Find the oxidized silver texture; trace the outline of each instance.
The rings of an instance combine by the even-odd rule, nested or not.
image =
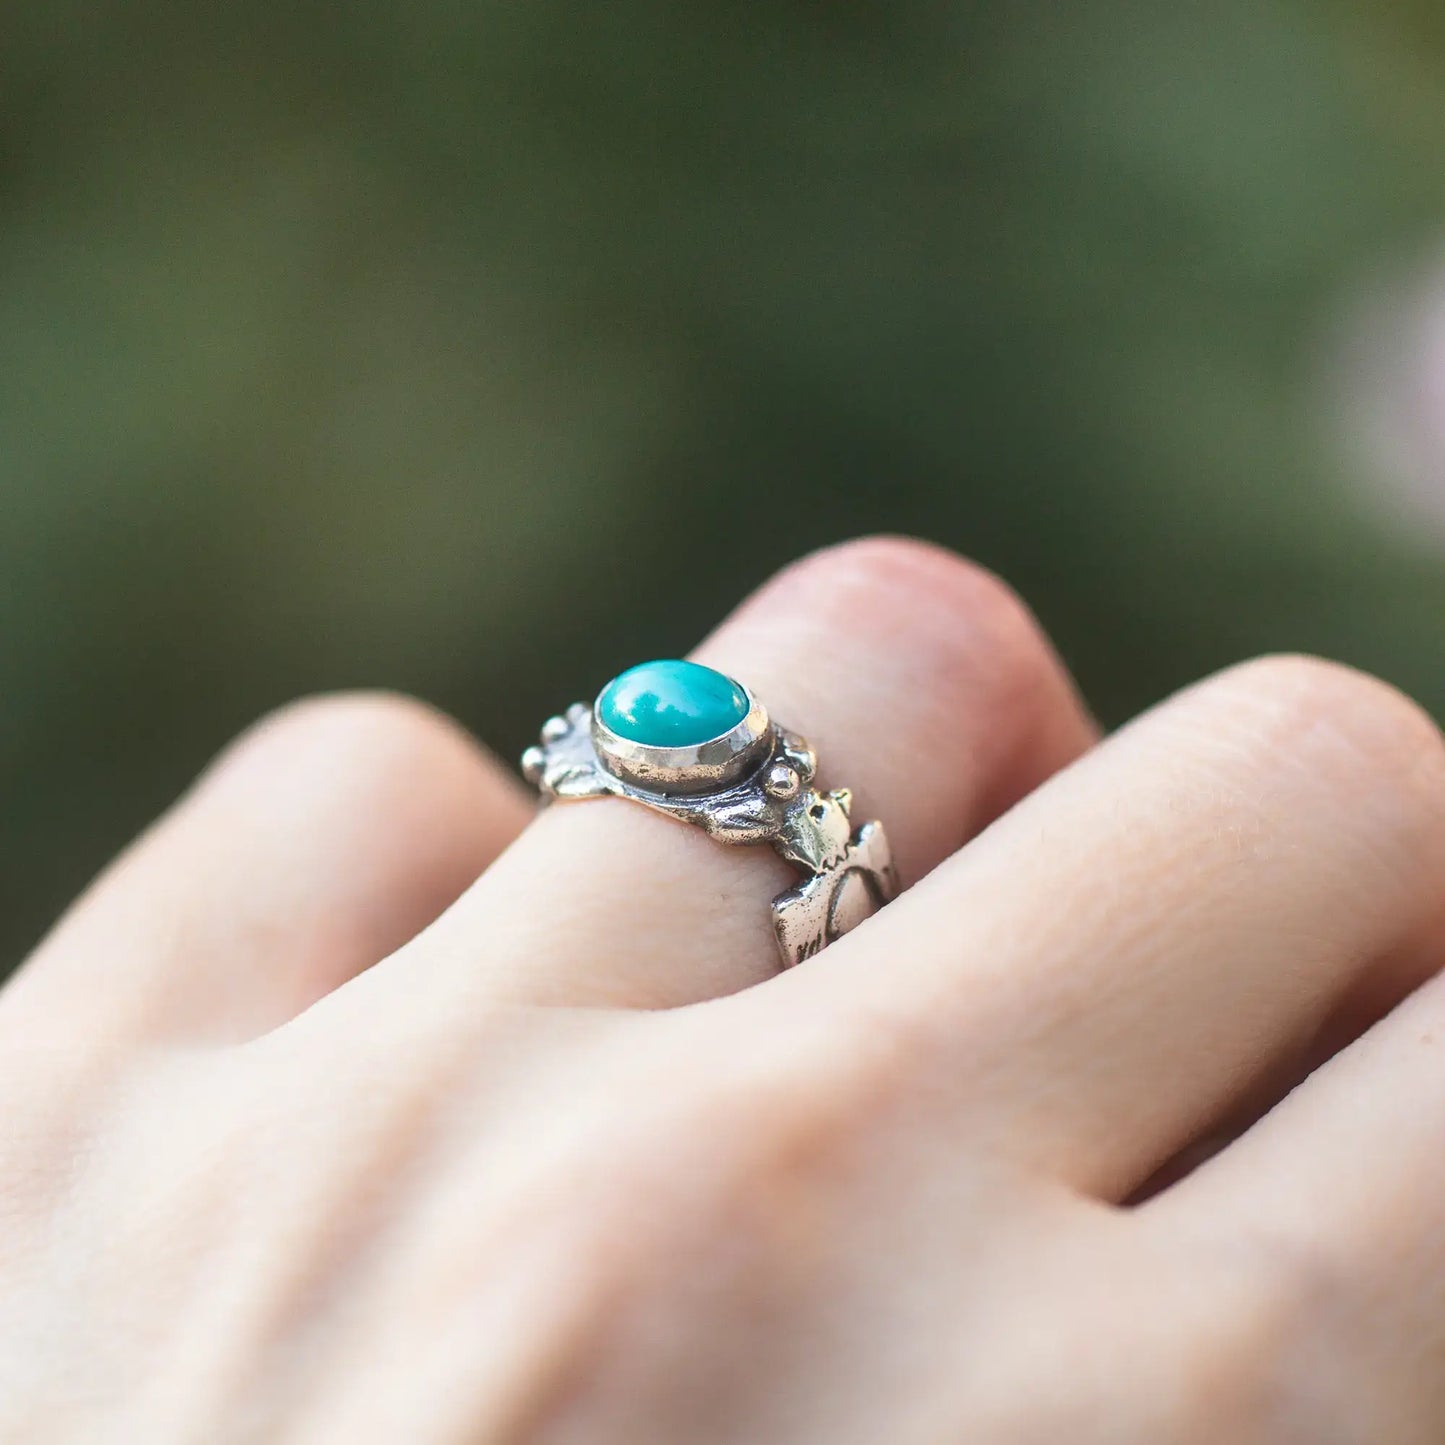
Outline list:
[[[803,882],[773,898],[773,928],[786,967],[810,957],[871,915],[898,893],[897,878],[883,826],[874,820],[852,828],[850,790],[819,791],[813,784],[818,760],[807,741],[770,721],[763,705],[745,688],[751,706],[747,716],[734,729],[697,747],[659,748],[633,743],[612,733],[580,702],[543,724],[539,745],[527,749],[522,758],[523,773],[548,802],[615,796],[638,802],[666,816],[699,826],[724,844],[768,844],[805,874]]]

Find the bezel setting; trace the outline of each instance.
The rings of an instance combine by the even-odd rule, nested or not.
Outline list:
[[[622,737],[601,721],[599,706],[593,703],[590,725],[591,739],[600,764],[610,773],[638,788],[667,795],[683,795],[715,792],[732,786],[759,768],[771,756],[776,738],[765,706],[744,684],[739,684],[750,706],[744,717],[728,731],[694,746],[656,747]]]
[[[540,790],[544,802],[568,802],[607,797],[628,799],[677,822],[697,826],[717,840],[732,845],[766,844],[803,874],[802,881],[773,898],[773,929],[785,967],[807,959],[870,916],[897,894],[899,883],[884,830],[879,822],[852,823],[852,793],[845,788],[823,790],[816,784],[817,756],[807,740],[774,722],[749,688],[737,682],[749,705],[742,720],[722,734],[693,746],[657,747],[623,738],[598,719],[598,708],[578,701],[542,725],[539,743],[525,750],[521,758],[523,775]]]

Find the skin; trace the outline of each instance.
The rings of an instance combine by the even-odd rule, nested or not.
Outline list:
[[[790,876],[766,849],[731,849],[616,799],[533,812],[513,776],[444,718],[401,698],[353,695],[297,704],[252,730],[78,902],[0,997],[0,1440],[57,1442],[639,1442],[878,1443],[1437,1442],[1445,1431],[1445,1005],[1445,748],[1427,716],[1382,683],[1317,659],[1263,659],[1199,684],[1102,742],[1025,606],[994,578],[938,548],[876,538],[805,558],[750,598],[694,655],[746,680],[890,829],[907,892],[820,958],[777,976],[765,902]]]

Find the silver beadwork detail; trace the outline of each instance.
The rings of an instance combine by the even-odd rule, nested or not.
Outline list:
[[[848,789],[821,791],[812,785],[818,764],[813,749],[803,738],[770,721],[763,706],[749,692],[750,712],[731,733],[695,748],[651,748],[619,738],[599,722],[586,704],[576,703],[543,725],[540,744],[527,749],[522,758],[523,775],[540,789],[544,800],[572,801],[611,796],[629,799],[671,818],[698,826],[727,844],[768,844],[805,874],[802,882],[772,900],[773,929],[786,967],[812,956],[875,912],[898,893],[898,882],[882,823],[865,822],[855,830],[851,822],[852,795]]]

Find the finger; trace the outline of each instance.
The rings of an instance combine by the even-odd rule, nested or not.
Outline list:
[[[215,763],[194,790],[104,874],[38,951],[5,995],[6,1006],[50,1019],[62,1030],[82,1026],[114,1035],[245,1037],[282,1022],[411,938],[451,902],[530,819],[532,806],[520,786],[451,721],[416,702],[378,694],[315,699],[290,706],[248,733]]]
[[[1338,1231],[1371,1225],[1388,1237],[1392,1251],[1426,1228],[1438,1239],[1440,1201],[1445,1198],[1445,1154],[1438,1145],[1445,1134],[1445,1072],[1439,1053],[1445,1041],[1445,978],[1433,978],[1355,1041],[1330,1058],[1249,1129],[1156,1201],[1158,1210],[1234,1209],[1245,1199],[1259,1225],[1318,1243]]]
[[[922,875],[992,817],[1089,744],[1093,732],[1062,669],[1023,605],[994,577],[931,544],[874,538],[824,551],[783,572],[736,612],[697,652],[698,659],[747,683],[778,720],[815,744],[826,783],[855,789],[855,819],[883,819],[905,884]],[[609,798],[549,807],[487,876],[418,946],[428,952],[424,965],[401,955],[394,963],[407,990],[414,970],[447,959],[469,989],[530,1000],[658,1006],[684,1003],[728,993],[772,974],[779,965],[768,905],[797,876],[767,847],[730,847],[630,802]]]
[[[1442,1202],[1445,1198],[1445,978],[1435,977],[1321,1067],[1228,1148],[1145,1207],[1162,1228],[1185,1226],[1194,1239],[1213,1240],[1223,1255],[1284,1262],[1284,1283],[1317,1340],[1324,1329],[1321,1356],[1352,1359],[1351,1380],[1369,1383],[1406,1418],[1445,1421],[1445,1253],[1442,1249]],[[1369,1438],[1415,1438],[1381,1429]]]
[[[1259,1082],[1299,1056],[1341,1003],[1367,990],[1398,997],[1433,966],[1445,899],[1445,756],[1434,724],[1391,688],[1343,668],[1305,659],[1271,659],[1231,671],[1182,695],[1115,736],[1043,788],[891,910],[866,937],[843,939],[827,977],[788,976],[758,996],[758,1006],[784,1007],[791,1024],[822,1007],[858,1027],[863,1054],[901,1047],[946,1075],[953,1105],[966,1093],[971,1120],[994,1143],[1105,1195],[1124,1197],[1166,1159],[1221,1120]]]

